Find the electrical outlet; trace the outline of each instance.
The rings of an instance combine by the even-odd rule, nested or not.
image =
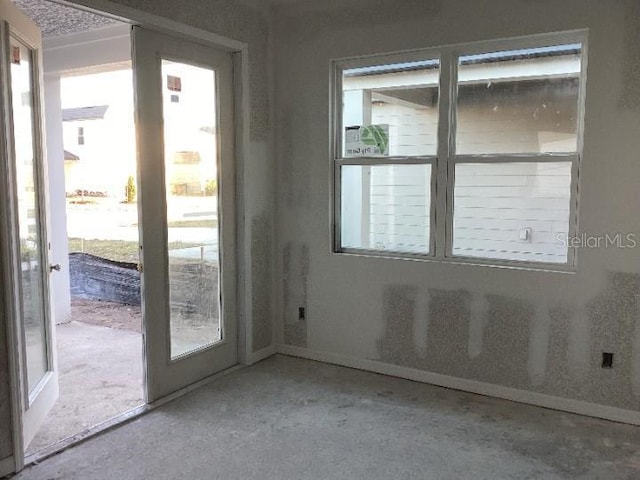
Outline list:
[[[526,242],[530,243],[532,240],[532,229],[529,227],[525,227],[527,228],[522,228],[519,233],[519,240],[522,242]]]
[[[613,368],[613,360],[614,354],[612,353],[607,352],[603,352],[602,355],[602,368]]]
[[[299,307],[298,310],[298,319],[301,320],[305,320],[305,308],[303,307]]]

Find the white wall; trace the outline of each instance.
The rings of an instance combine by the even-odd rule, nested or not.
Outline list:
[[[280,239],[280,342],[317,352],[408,367],[541,393],[638,410],[640,396],[640,312],[637,296],[640,286],[640,256],[637,248],[599,248],[579,250],[577,272],[569,274],[332,254],[331,153],[329,149],[330,61],[335,59],[474,41],[585,28],[589,29],[588,73],[584,152],[580,177],[579,230],[593,236],[617,232],[640,233],[638,210],[640,187],[640,87],[635,69],[639,52],[640,8],[635,1],[602,2],[594,0],[550,1],[503,0],[410,2],[349,0],[328,5],[306,2],[278,9],[275,48],[277,55],[277,109],[278,212]],[[615,352],[616,364],[612,370],[600,369],[601,352]],[[306,306],[306,321],[298,321],[299,306]]]
[[[46,139],[49,197],[50,230],[51,256],[53,263],[59,263],[62,269],[51,276],[51,284],[54,298],[53,309],[56,324],[63,323],[69,320],[70,312],[70,284],[68,262],[68,247],[66,221],[66,202],[65,187],[64,154],[62,127],[62,113],[60,93],[60,77],[56,74],[45,74],[44,81]]]

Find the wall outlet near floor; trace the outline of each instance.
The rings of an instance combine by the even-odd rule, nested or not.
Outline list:
[[[298,310],[298,319],[301,320],[305,320],[306,316],[305,312],[305,308],[303,307],[299,307]]]
[[[608,369],[613,368],[613,361],[614,353],[604,352],[602,354],[602,368],[606,368]]]

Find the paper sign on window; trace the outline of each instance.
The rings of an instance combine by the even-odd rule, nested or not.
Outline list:
[[[354,157],[363,156],[389,156],[389,124],[379,124],[381,125],[359,126],[345,127],[345,146],[346,156]]]
[[[182,88],[181,87],[181,78],[176,76],[168,75],[167,76],[167,86],[168,90],[176,92],[181,92]]]
[[[18,46],[13,46],[12,49],[12,63],[18,65],[20,65],[21,61],[21,54],[20,47]]]

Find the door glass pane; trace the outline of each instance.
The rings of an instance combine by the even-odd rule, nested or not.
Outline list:
[[[21,275],[21,299],[25,330],[25,340],[27,367],[28,386],[30,393],[48,370],[46,318],[43,277],[39,215],[36,174],[37,170],[34,143],[34,125],[32,67],[32,52],[12,38],[11,43],[11,73],[12,101],[15,142],[15,160]]]
[[[425,254],[429,254],[431,189],[431,164],[405,165],[388,165],[345,165],[341,167],[341,248],[347,248]]]
[[[221,340],[218,233],[217,114],[215,72],[209,69],[162,59],[164,137],[165,147],[165,168],[169,266],[171,350],[172,358],[200,349]]]
[[[581,68],[581,43],[538,48],[525,49],[461,56],[459,60],[456,150],[458,154],[489,154],[577,152],[578,111]]]

